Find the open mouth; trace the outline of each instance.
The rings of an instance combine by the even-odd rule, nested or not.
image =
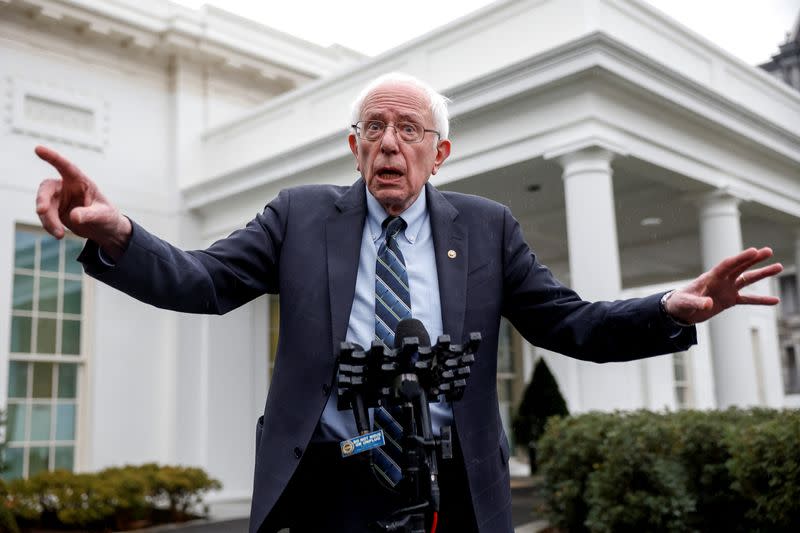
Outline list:
[[[400,169],[393,167],[382,167],[377,170],[376,174],[381,178],[387,179],[391,179],[399,177],[404,174]]]

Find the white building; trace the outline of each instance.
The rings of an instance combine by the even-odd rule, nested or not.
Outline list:
[[[587,299],[631,297],[678,285],[742,246],[770,244],[786,266],[800,259],[800,94],[757,68],[741,62],[639,0],[512,0],[498,2],[370,60],[338,47],[322,48],[210,7],[198,12],[154,0],[0,0],[0,76],[3,120],[0,135],[0,321],[0,397],[9,411],[11,476],[62,466],[89,471],[113,464],[153,461],[201,465],[225,483],[221,499],[250,497],[254,425],[263,408],[277,328],[275,299],[262,298],[222,318],[181,315],[150,308],[84,276],[71,260],[81,243],[68,238],[62,245],[43,236],[33,209],[36,185],[51,171],[32,155],[35,144],[50,144],[80,165],[125,213],[166,239],[186,248],[203,246],[244,224],[283,187],[304,183],[352,183],[358,177],[346,141],[350,101],[367,80],[394,69],[422,77],[451,97],[453,156],[432,182],[438,187],[484,195],[510,205],[540,259]],[[686,353],[603,367],[535,350],[506,327],[498,372],[504,415],[517,403],[536,356],[546,357],[573,412],[622,408],[710,408],[734,405],[800,406],[788,349],[781,351],[775,308],[734,309],[698,328],[700,344]],[[778,290],[774,283],[764,282],[754,289],[766,294]]]

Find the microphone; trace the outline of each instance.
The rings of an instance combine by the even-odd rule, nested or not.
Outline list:
[[[406,318],[399,321],[395,331],[395,336],[394,340],[395,348],[401,348],[404,339],[416,337],[417,341],[420,346],[430,347],[430,338],[426,329],[420,320],[413,318]]]
[[[431,348],[430,336],[420,320],[413,318],[407,318],[400,321],[396,327],[394,341],[395,348],[400,356],[400,365],[407,374],[399,376],[416,384],[413,394],[420,419],[419,428],[426,443],[435,443],[432,428],[430,410],[424,385],[420,380],[417,370],[423,370],[430,364]],[[435,453],[425,450],[429,472],[429,493],[431,506],[434,513],[438,513],[440,506],[440,490],[438,484],[438,467]],[[428,360],[420,362],[421,357]]]

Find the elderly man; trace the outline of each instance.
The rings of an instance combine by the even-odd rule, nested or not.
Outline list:
[[[498,412],[495,371],[499,321],[505,315],[531,343],[575,357],[598,362],[627,360],[683,350],[696,342],[694,325],[736,304],[775,305],[777,298],[740,294],[742,288],[781,271],[779,264],[749,270],[772,255],[770,248],[750,249],[726,260],[682,289],[641,299],[589,303],[556,280],[526,245],[519,226],[506,207],[483,198],[439,191],[427,183],[450,155],[446,99],[415,78],[392,73],[369,84],[355,102],[349,143],[361,178],[348,188],[323,185],[284,190],[242,229],[202,251],[183,252],[156,238],[121,214],[77,168],[50,149],[39,147],[36,153],[56,168],[62,178],[41,183],[36,208],[44,227],[57,238],[64,236],[64,226],[89,240],[80,258],[88,274],[141,300],[160,307],[186,312],[224,313],[266,292],[281,294],[280,337],[273,378],[264,413],[257,426],[257,450],[250,531],[361,532],[374,520],[386,518],[399,504],[390,473],[373,473],[367,462],[341,457],[337,443],[356,434],[351,413],[337,411],[333,384],[337,346],[345,340],[368,346],[374,337],[391,343],[397,321],[410,315],[422,321],[432,337],[446,332],[456,339],[471,331],[481,331],[483,338],[463,400],[450,405],[442,402],[431,405],[434,432],[447,425],[454,427],[455,459],[442,462],[439,532],[511,532],[508,448]]]

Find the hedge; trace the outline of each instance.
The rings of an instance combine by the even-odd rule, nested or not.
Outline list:
[[[66,471],[42,472],[28,479],[19,479],[8,482],[3,507],[11,513],[23,531],[38,528],[91,531],[126,530],[162,523],[188,520],[206,514],[201,501],[206,492],[221,488],[221,484],[198,468],[146,464],[106,469],[96,473],[74,473]]]
[[[762,409],[740,410],[733,409],[725,411],[658,413],[640,411],[629,413],[593,413],[569,418],[551,419],[539,444],[540,466],[543,475],[547,517],[552,525],[571,532],[682,531],[796,531],[800,520],[800,411],[782,411]]]

